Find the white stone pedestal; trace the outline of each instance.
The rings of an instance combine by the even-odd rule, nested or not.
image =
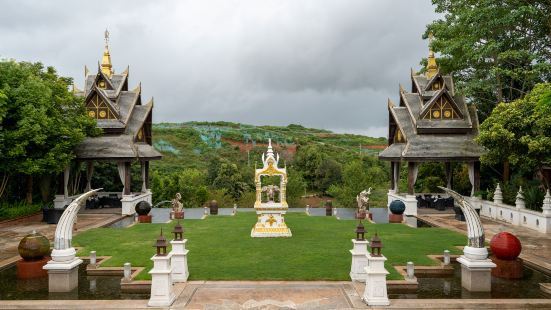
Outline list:
[[[368,260],[368,265],[365,269],[366,273],[366,287],[362,299],[370,306],[385,306],[390,305],[387,292],[386,275],[390,273],[384,268],[384,263],[387,259],[383,256],[371,256],[371,254],[367,254],[366,256]]]
[[[67,205],[71,203],[72,199],[69,198],[63,195],[55,195],[55,197],[53,201],[54,203],[54,208],[58,209],[62,209]]]
[[[69,292],[78,287],[78,267],[83,261],[75,257],[72,261],[59,262],[51,260],[42,268],[48,271],[49,292]]]
[[[175,299],[175,295],[173,291],[171,272],[172,271],[171,264],[171,260],[172,254],[170,253],[165,256],[160,256],[156,255],[151,258],[154,264],[153,269],[149,272],[151,275],[151,295],[147,306],[156,307],[166,307],[172,305]]]
[[[288,208],[281,203],[268,202],[255,205],[255,209],[257,214],[257,223],[253,227],[251,231],[251,237],[291,237],[292,235],[291,231],[286,224],[284,217]]]
[[[350,252],[352,256],[352,261],[351,266],[350,277],[352,281],[365,282],[366,277],[365,268],[369,264],[366,255],[368,254],[367,249],[367,245],[370,243],[366,240],[360,240],[352,239],[353,248]]]
[[[461,274],[461,278],[462,286],[469,291],[474,292],[491,292],[491,269],[497,266],[489,259],[478,260],[469,258],[463,255],[456,260],[461,264],[462,271]]]
[[[185,246],[187,239],[182,240],[174,240],[170,241],[172,248],[171,254],[172,254],[171,264],[172,270],[172,282],[186,282],[188,278],[189,274],[187,262],[187,253],[190,251],[185,248]]]

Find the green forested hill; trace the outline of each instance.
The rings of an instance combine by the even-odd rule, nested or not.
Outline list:
[[[344,134],[337,134],[327,130],[314,129],[292,124],[288,126],[257,126],[225,122],[190,122],[186,123],[160,123],[153,126],[153,146],[164,155],[163,160],[152,162],[152,186],[155,201],[169,200],[177,192],[181,192],[190,207],[201,206],[206,200],[215,199],[225,206],[231,206],[234,202],[248,206],[254,204],[254,168],[261,165],[261,154],[266,151],[268,140],[272,139],[272,146],[280,156],[280,166],[286,165],[289,172],[289,182],[287,188],[288,201],[295,206],[320,205],[327,196],[334,197],[339,206],[354,206],[356,193],[376,183],[381,185],[380,196],[386,191],[387,168],[385,164],[377,160],[376,154],[388,144],[385,138],[374,138],[360,135]],[[301,196],[315,194],[317,198],[301,198]]]
[[[376,155],[380,148],[386,145],[386,138],[374,138],[360,135],[344,134],[337,134],[327,130],[308,128],[299,125],[277,126],[257,126],[226,122],[188,122],[186,123],[162,123],[153,125],[153,135],[154,147],[161,152],[164,156],[162,161],[156,161],[152,164],[154,169],[165,172],[175,169],[188,168],[195,168],[202,170],[208,168],[208,159],[215,154],[224,158],[231,162],[252,166],[256,163],[260,165],[260,154],[266,150],[266,146],[270,137],[274,147],[286,162],[292,160],[298,148],[313,144],[320,146],[325,154],[339,162],[344,163],[350,159],[362,156]]]

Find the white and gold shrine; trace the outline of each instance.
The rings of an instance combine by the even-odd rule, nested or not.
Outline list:
[[[263,168],[255,170],[256,199],[254,207],[257,215],[257,221],[251,232],[251,237],[288,237],[292,236],[291,230],[287,226],[284,219],[284,215],[288,209],[288,205],[286,201],[286,191],[287,175],[286,168],[278,168],[279,154],[274,154],[270,138],[267,152],[262,155]],[[263,177],[279,177],[279,186],[271,184],[263,186],[262,181]]]

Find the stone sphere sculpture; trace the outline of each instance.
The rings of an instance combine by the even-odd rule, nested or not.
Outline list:
[[[395,200],[390,203],[389,208],[392,213],[393,214],[400,215],[404,213],[406,207],[404,203],[400,200]]]
[[[520,240],[512,234],[508,232],[501,232],[493,236],[490,242],[490,247],[493,254],[498,258],[502,260],[515,260],[519,256],[522,249]]]
[[[150,204],[146,201],[141,201],[137,203],[135,207],[135,210],[137,214],[142,216],[144,215],[148,215],[151,209],[151,204]]]
[[[34,231],[32,233],[22,238],[18,246],[18,251],[20,256],[26,261],[39,260],[50,254],[50,243],[48,239],[43,235]]]

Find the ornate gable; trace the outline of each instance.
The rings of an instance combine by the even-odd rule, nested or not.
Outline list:
[[[457,105],[454,99],[451,97],[446,88],[443,88],[428,101],[425,105],[420,114],[421,119],[430,120],[437,120],[447,119],[451,120],[456,119],[463,119],[463,115]]]
[[[449,91],[450,89],[448,85],[446,84],[444,79],[442,75],[439,72],[431,78],[428,82],[424,89],[424,91],[438,91],[444,88],[444,87]]]
[[[104,119],[108,120],[113,119],[118,120],[118,114],[110,102],[101,92],[94,88],[86,98],[86,105],[88,112],[87,111],[88,116],[98,119]]]

